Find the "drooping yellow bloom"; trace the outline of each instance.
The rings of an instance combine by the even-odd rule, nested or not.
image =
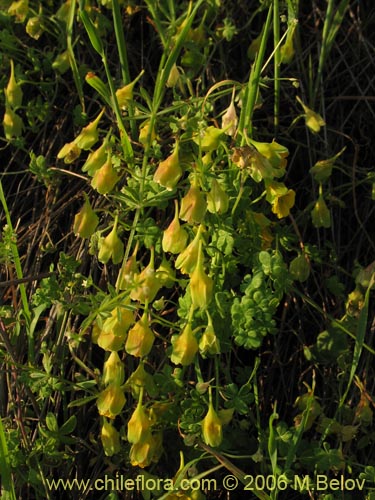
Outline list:
[[[193,362],[199,346],[196,338],[192,330],[190,322],[188,322],[180,334],[173,336],[171,340],[173,349],[171,356],[171,361],[175,364],[180,364],[183,366],[187,366]]]
[[[85,198],[85,202],[83,206],[80,211],[76,214],[74,218],[73,231],[76,236],[80,236],[82,238],[90,238],[95,231],[99,223],[99,219],[98,217],[92,208],[86,193],[84,193]]]
[[[171,192],[175,188],[178,182],[182,175],[182,169],[180,163],[178,151],[179,151],[178,142],[177,142],[174,149],[173,153],[164,160],[165,161],[160,162],[158,167],[153,176],[153,180]]]
[[[120,437],[119,433],[115,428],[112,423],[107,421],[105,418],[101,430],[101,439],[105,455],[108,456],[112,456],[120,451],[121,448],[120,443]]]
[[[203,265],[203,258],[202,241],[200,241],[199,244],[197,265],[191,275],[190,282],[190,291],[192,302],[194,308],[206,309],[212,298],[213,284],[213,280],[205,273]]]
[[[100,392],[98,396],[97,403],[98,410],[100,415],[108,418],[113,419],[120,414],[124,406],[126,401],[124,393],[120,386],[112,383],[108,385],[105,389]]]
[[[125,349],[127,353],[133,356],[138,357],[143,357],[148,355],[153,345],[155,339],[155,335],[150,328],[146,310],[140,320],[129,330],[127,338],[125,345]]]
[[[218,415],[214,409],[211,401],[210,400],[208,411],[206,415],[201,423],[202,431],[202,437],[204,442],[211,447],[215,447],[219,446],[222,442],[223,437],[222,432],[222,423]]]
[[[196,266],[198,258],[199,243],[203,229],[203,225],[200,225],[196,234],[193,240],[177,258],[175,262],[175,268],[180,269],[182,273],[187,274],[191,274]]]
[[[279,219],[285,217],[289,215],[290,209],[294,206],[295,200],[295,190],[289,189],[282,183],[274,182],[275,181],[267,183],[266,188],[266,199],[272,206],[272,211]]]
[[[206,213],[207,207],[207,202],[204,195],[200,189],[197,182],[194,180],[189,190],[185,196],[181,199],[180,218],[183,220],[191,224],[196,223],[201,223],[203,220]]]
[[[16,81],[14,71],[14,64],[12,58],[10,61],[11,71],[10,76],[7,87],[4,90],[5,95],[6,99],[6,105],[12,107],[10,108],[14,109],[18,107],[21,106],[22,102],[23,94],[21,87]]]
[[[162,241],[162,247],[164,252],[170,252],[176,254],[181,253],[185,249],[188,237],[186,230],[182,227],[179,222],[178,211],[178,202],[179,201],[175,200],[175,214],[173,219],[168,228],[164,231]]]
[[[111,259],[114,264],[118,264],[122,261],[124,252],[124,245],[118,236],[117,229],[118,220],[116,217],[114,225],[110,233],[104,238],[100,238],[98,245],[99,246],[98,259],[101,262],[105,264]]]

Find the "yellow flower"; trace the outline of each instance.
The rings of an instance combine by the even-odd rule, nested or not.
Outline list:
[[[3,122],[4,132],[6,139],[9,140],[15,137],[19,137],[22,135],[22,131],[24,126],[23,123],[22,118],[17,115],[8,105],[5,109],[5,113],[3,118]]]
[[[222,129],[217,128],[213,126],[208,126],[204,131],[202,136],[193,140],[200,146],[202,151],[206,152],[209,151],[213,151],[218,148],[221,141],[221,138],[224,132]]]
[[[192,363],[198,350],[198,343],[194,334],[192,330],[190,322],[188,322],[181,333],[178,335],[174,335],[171,340],[173,349],[172,348],[171,361],[175,364],[181,364],[182,366],[186,366]]]
[[[216,335],[213,325],[212,320],[208,312],[207,313],[208,319],[208,323],[206,329],[205,329],[199,342],[199,350],[200,354],[205,358],[207,354],[211,355],[220,354],[220,342]]]
[[[199,243],[198,257],[197,264],[194,270],[191,275],[190,282],[190,291],[192,302],[194,308],[206,309],[208,305],[212,298],[213,281],[204,271],[203,265],[203,261],[202,240]]]
[[[144,410],[140,399],[135,410],[132,415],[128,423],[127,428],[127,435],[128,441],[132,444],[141,443],[145,441],[149,438],[149,432],[151,425],[151,423],[145,411]]]
[[[110,192],[114,187],[120,178],[116,171],[113,167],[110,152],[107,152],[107,159],[102,166],[95,171],[93,178],[91,182],[91,186],[95,189],[101,194],[106,194]]]
[[[27,15],[29,10],[29,4],[28,0],[20,0],[16,1],[13,1],[9,7],[7,12],[11,15],[16,17],[16,22],[18,22],[23,23],[26,18]]]
[[[79,135],[74,139],[74,143],[81,149],[86,150],[90,149],[96,143],[98,139],[98,132],[97,127],[100,120],[104,112],[105,108],[104,107],[99,114],[96,119],[89,123],[87,126],[83,128]]]
[[[131,446],[129,457],[132,466],[137,466],[143,468],[149,466],[153,460],[153,458],[155,451],[156,443],[152,434],[149,430],[141,442],[135,443]]]
[[[144,72],[144,70],[141,71],[141,72],[133,81],[126,85],[116,91],[116,97],[120,108],[124,108],[128,106],[133,100],[133,90],[135,85],[139,79],[140,79]]]
[[[204,226],[200,225],[196,234],[193,240],[177,258],[175,262],[175,268],[180,269],[182,273],[187,274],[191,274],[196,266],[198,257],[199,243],[203,227]]]
[[[278,218],[282,218],[287,216],[294,205],[295,201],[295,191],[287,188],[284,184],[276,182],[271,182],[266,185],[266,199],[272,206],[272,212],[277,215]]]
[[[211,186],[211,191],[207,195],[207,208],[209,212],[213,213],[222,214],[228,211],[229,203],[229,199],[226,193],[221,187],[217,180],[213,178]]]
[[[174,63],[170,71],[166,84],[167,87],[169,88],[173,87],[177,84],[180,77],[180,74],[178,69],[175,63]]]
[[[120,414],[124,406],[126,401],[124,393],[122,389],[117,385],[112,383],[99,393],[97,401],[97,405],[100,416],[105,416],[108,418],[113,419]]]
[[[207,203],[205,198],[197,183],[194,181],[186,195],[182,199],[181,201],[180,218],[185,221],[191,224],[194,223],[200,223],[203,221],[206,211],[207,207]]]
[[[142,270],[140,274],[134,276],[134,287],[131,291],[130,296],[132,300],[137,300],[143,303],[147,302],[151,303],[161,286],[160,278],[158,277],[154,267],[154,248],[151,248],[151,255],[149,264]]]
[[[204,443],[212,447],[220,446],[223,438],[222,433],[222,423],[218,415],[214,409],[211,401],[210,400],[208,412],[205,417],[201,423],[202,431],[202,435]]]
[[[145,311],[141,319],[132,327],[128,333],[127,339],[125,345],[125,349],[127,353],[133,356],[138,357],[143,357],[148,355],[151,350],[152,346],[154,342],[155,336],[150,327],[146,311]]]
[[[178,143],[176,143],[175,149],[171,155],[159,164],[159,165],[153,176],[153,180],[171,192],[175,188],[178,182],[182,175],[182,167],[181,169],[178,153]]]
[[[89,154],[83,166],[82,167],[82,171],[88,173],[88,175],[93,176],[95,172],[103,166],[107,159],[108,155],[108,139],[106,138],[101,146],[94,151]]]
[[[104,385],[114,384],[120,386],[124,383],[124,365],[116,351],[112,351],[106,361],[105,361],[103,369],[103,374],[102,381]]]
[[[325,122],[321,116],[317,113],[315,112],[303,103],[301,99],[297,96],[296,98],[299,103],[303,107],[305,115],[304,114],[306,126],[314,133],[318,133],[320,131],[321,127],[325,126]]]
[[[98,245],[99,246],[98,259],[101,262],[105,264],[111,259],[114,264],[118,264],[122,261],[124,250],[124,245],[118,236],[117,231],[117,224],[118,220],[116,217],[114,225],[110,233],[104,238],[100,238]]]
[[[120,451],[121,448],[120,443],[120,436],[118,432],[112,424],[105,419],[104,420],[101,430],[101,439],[104,451],[106,456],[112,456]]]
[[[23,93],[20,85],[16,81],[14,73],[14,64],[12,58],[10,61],[11,72],[7,87],[4,90],[5,95],[6,99],[6,104],[14,109],[18,107],[22,104]]]
[[[178,203],[175,199],[175,214],[173,219],[168,228],[164,231],[162,241],[162,247],[164,252],[170,252],[175,254],[180,253],[185,249],[188,237],[186,230],[182,228],[179,222],[178,211]]]
[[[65,144],[60,150],[57,155],[57,159],[64,159],[64,163],[69,164],[73,162],[80,157],[81,150],[73,140],[72,142],[68,143]]]
[[[94,233],[99,222],[99,218],[98,217],[92,208],[86,193],[84,193],[85,199],[84,205],[74,218],[73,231],[76,236],[80,236],[82,238],[88,238]]]
[[[146,371],[144,367],[144,362],[141,360],[137,368],[130,376],[125,383],[125,389],[130,392],[134,398],[139,398],[142,387],[150,396],[156,396],[157,390],[154,380],[151,374]]]
[[[97,338],[97,343],[102,349],[110,351],[117,351],[123,348],[127,332],[132,324],[134,323],[134,313],[125,307],[117,306],[112,311],[111,316],[104,321],[103,326]]]

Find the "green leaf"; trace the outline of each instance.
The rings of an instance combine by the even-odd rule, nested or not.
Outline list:
[[[53,413],[49,412],[46,416],[46,424],[48,429],[52,432],[58,432],[59,429],[56,417]]]

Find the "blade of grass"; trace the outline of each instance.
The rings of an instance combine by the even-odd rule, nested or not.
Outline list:
[[[360,312],[358,320],[357,331],[352,362],[350,371],[349,378],[345,392],[340,400],[338,410],[342,407],[346,399],[354,378],[358,365],[359,361],[364,345],[364,340],[366,332],[368,319],[369,308],[370,292],[375,282],[375,274],[373,274],[371,278],[365,294],[365,298],[363,306]]]
[[[16,241],[11,241],[11,251],[17,279],[21,281],[19,285],[22,307],[22,313],[25,319],[28,339],[28,359],[30,363],[33,363],[35,359],[34,339],[30,331],[31,315],[25,285],[22,281],[23,280],[23,274],[20,257]],[[8,227],[13,235],[14,231],[10,214],[3,189],[2,183],[0,178],[0,201],[3,207]]]
[[[119,4],[118,0],[112,0],[112,8],[113,24],[115,33],[117,48],[119,56],[120,65],[121,69],[122,80],[124,85],[130,83],[131,79],[128,61],[126,45],[122,23],[121,13]],[[132,103],[129,103],[127,111],[131,130],[131,134],[134,140],[136,139],[136,123],[134,119],[134,107]]]
[[[75,11],[76,1],[71,1],[70,5],[67,26],[66,30],[67,42],[67,48],[69,56],[69,60],[73,75],[73,77],[77,91],[81,107],[84,114],[85,112],[85,106],[83,92],[83,87],[73,49],[72,36],[73,38],[73,27],[75,15]]]
[[[272,20],[272,14],[273,6],[271,2],[263,29],[259,51],[253,66],[252,66],[249,78],[245,92],[244,100],[240,116],[238,129],[241,136],[241,141],[240,145],[243,146],[246,142],[246,136],[252,137],[252,117],[259,89],[260,79],[266,48],[269,33]]]
[[[326,15],[323,28],[322,39],[322,44],[319,57],[318,67],[313,96],[312,105],[314,105],[317,95],[319,87],[322,83],[322,78],[325,62],[332,48],[334,41],[342,23],[346,11],[349,4],[349,0],[341,0],[335,14],[334,13],[335,0],[328,0]]]
[[[281,62],[280,47],[279,43],[280,41],[280,19],[279,4],[279,0],[274,0],[273,15],[273,23],[274,45],[274,120],[275,136],[277,133],[279,122],[279,115],[280,93],[280,66]]]
[[[16,500],[16,496],[13,482],[11,472],[11,467],[9,459],[9,453],[5,434],[1,416],[0,417],[0,465],[1,489],[1,498],[4,500]]]

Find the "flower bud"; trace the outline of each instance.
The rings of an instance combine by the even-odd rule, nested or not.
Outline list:
[[[182,273],[187,274],[191,274],[196,266],[198,258],[199,244],[201,237],[202,230],[203,226],[200,225],[196,234],[193,240],[177,258],[175,262],[175,268],[180,269]]]
[[[153,180],[170,191],[174,189],[182,175],[182,167],[181,169],[178,153],[178,143],[176,143],[175,149],[171,155],[165,160],[159,163],[159,165],[153,176]]]
[[[14,73],[14,64],[12,58],[10,61],[11,68],[11,72],[8,84],[4,91],[6,99],[6,105],[12,107],[13,109],[19,107],[22,103],[23,93],[20,85],[16,81]]]
[[[221,141],[221,138],[224,132],[222,129],[217,128],[213,126],[208,126],[205,130],[202,137],[195,140],[196,144],[200,145],[202,151],[213,151],[217,149]]]
[[[16,22],[23,23],[25,20],[29,10],[28,0],[20,0],[16,1],[13,1],[9,7],[7,12],[11,15],[16,17]]]
[[[121,386],[124,382],[124,365],[119,356],[117,352],[113,351],[110,354],[107,360],[105,361],[103,369],[103,374],[102,381],[104,385],[112,384]]]
[[[97,405],[98,409],[100,415],[108,418],[113,419],[120,414],[125,404],[126,400],[123,391],[120,386],[112,383],[99,393],[97,401]]]
[[[166,84],[167,87],[169,88],[173,87],[177,84],[180,77],[180,74],[178,69],[175,63],[174,63],[170,71]]]
[[[143,357],[148,355],[151,350],[152,346],[154,342],[155,336],[150,327],[146,310],[143,314],[141,319],[132,327],[128,333],[127,339],[125,345],[125,349],[127,353],[132,355],[136,357]]]
[[[117,264],[121,262],[123,257],[124,251],[124,245],[118,236],[117,231],[117,217],[116,219],[113,228],[109,234],[104,238],[100,238],[98,245],[99,246],[98,259],[100,262],[106,264],[111,257],[113,264]]]
[[[220,446],[223,438],[222,433],[222,424],[220,419],[218,415],[214,409],[211,401],[210,400],[208,412],[205,417],[201,423],[202,431],[202,436],[204,443],[211,447],[215,447]]]
[[[201,355],[205,358],[207,354],[212,355],[220,354],[220,342],[216,335],[212,322],[212,320],[210,316],[207,311],[208,323],[206,329],[205,329],[199,342],[199,351]]]
[[[206,211],[207,207],[207,203],[205,197],[199,188],[196,182],[193,182],[188,192],[181,201],[180,218],[185,221],[191,223],[200,223],[203,221]]]
[[[190,291],[192,302],[194,308],[206,309],[208,305],[212,298],[213,280],[204,272],[203,261],[202,241],[199,242],[198,259],[197,264],[194,270],[191,275],[190,282]]]
[[[76,214],[74,218],[73,231],[76,236],[80,236],[82,238],[89,238],[95,231],[99,223],[99,219],[98,217],[92,208],[85,192],[84,194],[85,198],[85,202],[83,206],[80,211]]]
[[[177,335],[173,335],[171,340],[173,349],[172,350],[171,358],[172,363],[176,364],[180,364],[183,366],[187,366],[193,363],[195,357],[198,350],[198,343],[194,334],[191,327],[191,323],[188,322],[181,333]]]
[[[60,150],[57,155],[57,159],[64,159],[64,163],[69,164],[73,163],[75,160],[79,158],[81,151],[81,149],[76,145],[74,141],[72,141],[72,142],[64,144],[64,145]]]
[[[55,71],[61,75],[65,73],[70,67],[70,59],[68,50],[65,50],[65,51],[57,55],[53,62],[52,63],[52,67]]]
[[[106,456],[112,456],[120,451],[121,448],[120,443],[120,437],[119,433],[111,423],[104,419],[104,421],[101,430],[101,439],[104,452]]]
[[[99,169],[94,172],[93,178],[91,182],[91,186],[95,189],[101,194],[106,194],[110,192],[114,187],[120,178],[115,169],[113,168],[112,163],[110,152],[107,153],[107,159],[103,165]]]
[[[103,326],[97,338],[98,345],[103,349],[109,351],[117,351],[123,348],[127,332],[132,324],[134,323],[134,312],[125,307],[117,306],[112,310],[111,315],[104,321]]]
[[[88,150],[97,142],[98,138],[98,132],[97,127],[100,120],[104,112],[105,108],[104,107],[99,114],[96,119],[91,122],[85,127],[82,130],[78,136],[74,139],[74,143],[81,149]]]
[[[3,121],[4,132],[6,140],[10,140],[15,137],[19,137],[22,135],[23,125],[23,121],[10,107],[6,107],[4,116]]]
[[[152,434],[149,430],[144,437],[143,441],[136,443],[134,443],[131,447],[129,455],[130,461],[132,466],[137,466],[141,468],[147,467],[151,464],[156,447],[156,443]]]
[[[56,11],[55,16],[58,20],[67,24],[68,22],[69,15],[70,5],[71,0],[67,0],[59,7],[60,8]]]
[[[262,37],[263,33],[262,32],[254,39],[253,39],[249,46],[247,50],[247,57],[252,61],[254,61],[258,52],[259,52]]]
[[[232,99],[230,104],[226,111],[222,117],[222,128],[225,134],[226,134],[230,136],[234,136],[236,132],[236,128],[237,126],[238,120],[235,107],[234,104],[234,100],[232,95]]]
[[[116,91],[116,97],[120,108],[124,108],[130,104],[133,100],[133,90],[135,82],[135,81],[128,84],[117,90]]]
[[[151,426],[151,423],[146,413],[143,408],[141,398],[138,402],[137,406],[130,419],[127,426],[127,437],[129,442],[133,444],[138,443],[144,442],[149,436],[148,434]]]
[[[229,200],[228,196],[222,188],[216,179],[212,179],[211,190],[207,195],[207,208],[209,212],[214,213],[221,214],[225,213],[228,209],[229,204]]]
[[[157,275],[154,268],[154,248],[151,248],[151,254],[150,261],[147,267],[142,270],[140,274],[134,277],[134,287],[130,294],[131,299],[140,301],[142,303],[148,302],[149,304],[154,299],[161,286],[160,280]]]
[[[44,28],[42,24],[42,20],[41,16],[34,16],[30,18],[29,18],[27,22],[25,30],[27,34],[31,37],[36,40],[38,40],[42,34],[44,30]]]
[[[133,81],[126,85],[116,91],[116,97],[120,108],[123,108],[129,105],[133,100],[133,90],[136,83],[137,83],[144,73],[144,69],[141,72]]]
[[[298,281],[303,282],[307,280],[310,274],[310,265],[305,255],[301,254],[294,258],[291,262],[289,267],[289,271],[293,279]]]
[[[166,230],[164,231],[162,241],[162,247],[164,252],[170,252],[176,254],[181,253],[185,248],[187,243],[188,235],[185,229],[181,227],[179,222],[178,211],[178,203],[175,199],[175,213],[174,218]]]
[[[295,55],[294,40],[295,27],[292,27],[288,33],[285,43],[281,46],[280,51],[281,64],[282,63],[287,64],[291,63]]]
[[[108,139],[106,138],[103,142],[101,146],[94,151],[89,154],[86,161],[82,167],[82,171],[88,173],[88,175],[92,177],[98,169],[102,167],[106,161],[108,157]]]
[[[317,228],[323,227],[328,229],[331,225],[331,221],[330,212],[328,208],[324,199],[323,194],[320,194],[311,213],[312,221],[313,225]]]
[[[305,121],[306,125],[313,133],[317,133],[319,132],[321,127],[325,126],[325,122],[321,116],[317,113],[312,110],[304,104],[298,96],[297,97],[297,101],[300,103],[304,110],[305,115]]]
[[[126,262],[123,262],[122,267],[120,271],[118,276],[116,285],[119,290],[125,290],[130,288],[133,286],[135,277],[139,274],[137,261],[136,256],[138,249],[139,243],[137,242],[133,253]]]
[[[141,360],[137,368],[130,376],[125,383],[125,390],[129,390],[134,398],[139,398],[142,387],[151,397],[155,397],[157,394],[157,388],[155,384],[154,380],[151,374],[146,371],[144,367],[144,362]]]
[[[150,145],[157,137],[155,129],[155,127],[154,126],[150,133],[150,123],[151,122],[147,121],[140,127],[139,134],[139,141],[144,147],[147,143],[150,135]]]
[[[171,288],[174,284],[176,280],[175,276],[175,272],[172,268],[170,264],[167,260],[165,256],[164,255],[162,261],[156,272],[156,276],[159,281],[161,287],[164,287]],[[154,305],[155,307],[155,303],[154,301]]]

